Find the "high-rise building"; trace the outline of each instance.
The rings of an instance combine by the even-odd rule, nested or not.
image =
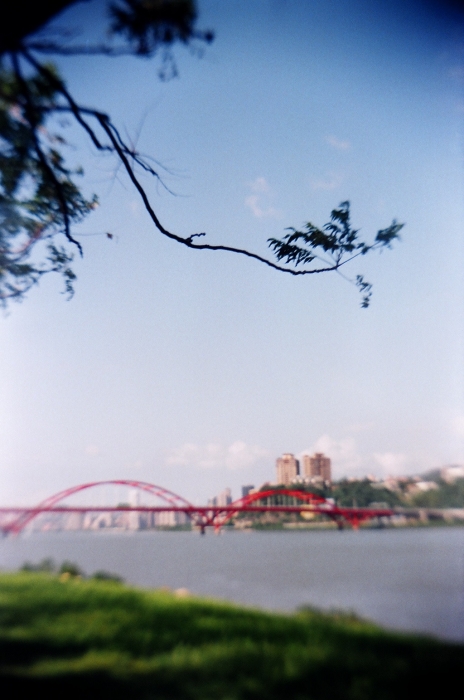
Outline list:
[[[242,497],[243,498],[247,497],[250,493],[254,491],[255,487],[254,485],[245,485],[241,487]]]
[[[222,492],[218,494],[217,499],[217,505],[219,506],[223,506],[230,505],[232,502],[232,498],[231,489],[229,488],[225,488]]]
[[[128,530],[140,530],[140,512],[134,511],[129,511],[127,515],[128,515]],[[141,501],[140,496],[140,491],[137,489],[132,489],[129,493],[129,504],[131,508],[136,508],[140,505]]]
[[[232,504],[232,494],[230,488],[226,488],[215,497],[211,499],[208,499],[207,505],[214,506],[224,506]]]
[[[303,464],[303,475],[306,479],[313,480],[320,479],[325,482],[331,482],[331,460],[322,453],[315,453],[315,456],[304,455],[302,460]]]
[[[64,529],[73,531],[74,530],[79,530],[83,529],[84,513],[72,512],[72,513],[64,515],[65,521]]]
[[[286,453],[276,460],[277,484],[290,484],[294,482],[299,474],[299,463],[292,453]]]

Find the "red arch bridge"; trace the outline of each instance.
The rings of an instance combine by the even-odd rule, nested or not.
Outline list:
[[[308,517],[308,514],[322,515],[336,523],[338,528],[342,529],[347,525],[355,529],[368,520],[390,517],[396,513],[393,509],[372,507],[350,507],[338,506],[319,495],[290,488],[271,489],[252,493],[227,505],[217,505],[197,506],[169,490],[143,481],[127,480],[110,480],[82,484],[69,488],[53,495],[33,507],[0,507],[0,527],[4,535],[11,534],[18,534],[40,515],[49,514],[60,514],[67,515],[73,513],[87,514],[118,513],[183,513],[191,523],[204,534],[207,527],[213,527],[216,533],[233,518],[241,514],[278,513],[296,513]],[[99,505],[73,505],[63,502],[71,497],[96,488],[112,486],[127,487],[156,499],[159,505],[134,505],[120,504],[115,506]]]

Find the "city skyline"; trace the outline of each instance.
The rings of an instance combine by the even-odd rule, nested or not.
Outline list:
[[[239,495],[228,486],[224,487],[214,496],[193,501],[198,505],[205,504],[212,507],[229,505],[235,501],[270,487],[289,487],[302,485],[316,488],[331,487],[344,482],[352,483],[366,481],[376,485],[375,488],[385,488],[394,492],[400,490],[407,484],[412,494],[438,488],[437,479],[449,484],[464,478],[464,464],[450,464],[435,466],[420,473],[387,474],[381,477],[368,473],[332,479],[332,459],[326,455],[317,452],[312,455],[304,451],[298,458],[292,453],[284,453],[275,460],[274,478],[267,478],[255,484],[241,485],[238,489]],[[126,499],[120,495],[118,505],[122,508],[147,505],[142,499],[148,495],[139,486],[134,489],[134,484],[139,484],[138,480],[110,479],[93,483],[68,485],[62,492],[55,494],[48,494],[43,503],[47,503],[52,495],[54,502],[59,495],[58,502],[69,497],[65,492],[80,493],[91,487],[124,484],[129,488]],[[102,526],[118,527],[118,518],[121,519],[122,529],[141,529],[134,527],[121,516],[95,515],[86,521],[83,515],[74,514],[80,523],[74,528],[72,521],[69,529],[97,529]],[[142,527],[169,527],[186,524],[180,515],[167,512],[150,516],[151,520],[143,520],[149,516],[142,516]],[[17,506],[37,506],[39,503],[4,503],[0,506],[12,507]],[[162,493],[168,484],[153,485],[148,482],[148,493],[151,493],[151,487],[160,488]],[[97,498],[99,504],[105,503],[109,497],[107,492],[102,501]],[[105,522],[110,517],[111,523]],[[181,497],[182,503],[186,501]]]
[[[44,532],[112,529],[116,531],[131,531],[161,529],[199,529],[203,535],[208,527],[214,527],[216,532],[227,524],[239,530],[265,526],[295,528],[306,527],[309,521],[319,527],[322,523],[313,521],[315,517],[329,516],[322,521],[340,529],[348,524],[356,529],[363,523],[387,518],[389,524],[402,527],[415,522],[454,524],[464,519],[463,501],[464,465],[449,466],[423,476],[390,478],[381,482],[370,475],[360,481],[351,479],[339,482],[330,482],[330,459],[321,454],[309,455],[305,468],[306,476],[299,473],[299,464],[292,454],[286,453],[276,460],[277,480],[257,487],[250,485],[242,486],[242,496],[235,500],[229,487],[203,505],[193,504],[181,496],[159,486],[144,482],[120,480],[81,484],[54,495],[32,508],[1,508],[1,528],[4,534],[17,534],[26,529]],[[122,487],[128,494],[128,502],[118,500]],[[114,496],[109,498],[109,488]]]
[[[107,159],[97,159],[79,132],[67,128],[69,162],[85,167],[84,189],[99,194],[101,206],[75,230],[85,255],[75,261],[76,295],[67,303],[59,279],[45,279],[0,321],[0,502],[33,504],[71,484],[120,477],[157,482],[199,503],[228,487],[237,495],[242,484],[260,484],[272,478],[276,454],[324,453],[332,458],[332,478],[422,473],[437,466],[464,463],[463,348],[463,238],[462,173],[464,48],[455,18],[424,3],[344,1],[335,5],[322,1],[223,3],[199,0],[199,26],[215,30],[216,38],[200,58],[178,49],[179,79],[160,83],[155,60],[61,57],[57,63],[70,89],[81,102],[108,112],[124,134],[166,167],[165,181],[176,197],[147,181],[151,201],[164,224],[183,235],[206,232],[208,241],[241,246],[267,255],[267,239],[310,221],[322,226],[341,202],[350,200],[353,224],[367,239],[396,219],[405,224],[401,242],[377,257],[359,257],[359,266],[343,268],[348,277],[361,272],[374,286],[370,309],[360,310],[358,290],[340,275],[295,279],[237,255],[186,250],[154,233],[133,190]],[[59,20],[87,36],[99,22],[96,3],[79,3]]]

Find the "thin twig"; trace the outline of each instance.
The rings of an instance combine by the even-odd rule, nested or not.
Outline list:
[[[65,98],[69,104],[70,110],[80,125],[84,128],[91,139],[95,147],[100,151],[106,151],[115,152],[113,149],[101,143],[94,131],[83,117],[83,114],[94,117],[98,120],[103,117],[109,120],[109,118],[106,114],[90,108],[82,108],[77,104],[63,83],[54,76],[53,73],[41,64],[25,49],[23,55],[38,71],[52,83],[56,90],[60,92]],[[174,194],[159,175],[144,159],[135,149],[130,149],[125,143],[114,125],[113,126],[122,149],[128,155],[141,167],[147,172],[158,179],[162,186],[169,192],[174,195]],[[56,111],[63,111],[62,106]]]

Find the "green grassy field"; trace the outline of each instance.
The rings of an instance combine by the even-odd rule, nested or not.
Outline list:
[[[273,614],[198,598],[180,598],[168,592],[137,590],[115,582],[71,579],[64,581],[50,574],[20,573],[0,575],[0,687],[5,698],[29,692],[49,698],[109,698],[113,700],[160,699],[213,700],[258,699],[326,699],[374,700],[431,697],[431,688],[452,686],[455,680],[461,689],[464,666],[464,647],[413,636],[388,633],[373,625],[346,615],[327,615],[308,610],[294,615]]]

